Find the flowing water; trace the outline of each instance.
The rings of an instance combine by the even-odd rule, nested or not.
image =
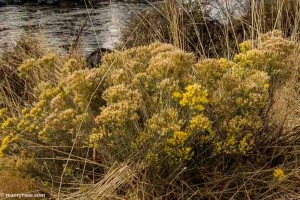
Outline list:
[[[119,40],[121,28],[124,28],[125,23],[138,12],[150,8],[149,4],[137,3],[109,2],[98,5],[96,9],[87,9],[84,7],[56,6],[58,7],[48,6],[32,6],[28,5],[14,6],[8,6],[0,7],[0,52],[8,45],[13,45],[24,29],[28,29],[43,33],[49,42],[51,46],[62,49],[65,44],[72,41],[81,28],[84,26],[83,37],[83,44],[87,53],[91,52],[98,47],[111,48]]]

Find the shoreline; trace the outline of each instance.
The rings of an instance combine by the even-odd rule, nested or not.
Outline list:
[[[65,7],[75,7],[73,6],[80,7],[85,7],[85,4],[83,0],[76,0],[74,1],[66,0],[20,0],[0,0],[0,7],[11,6],[46,6]],[[93,2],[92,0],[88,7],[91,8],[99,6],[113,2],[123,2],[119,0],[112,0],[114,1],[108,0],[94,0]],[[148,5],[149,1],[143,0],[131,0],[126,3],[144,3]],[[159,0],[151,0],[150,2],[159,2]]]

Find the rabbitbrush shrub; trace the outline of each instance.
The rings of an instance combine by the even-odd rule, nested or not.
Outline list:
[[[40,166],[38,174],[41,180],[76,184],[91,183],[95,180],[100,180],[107,167],[124,162],[139,163],[139,172],[135,177],[136,181],[124,188],[124,192],[118,195],[133,196],[133,185],[141,179],[151,185],[144,188],[149,198],[159,197],[164,194],[166,198],[186,198],[196,195],[198,199],[209,199],[215,196],[226,199],[235,196],[240,199],[247,197],[242,185],[247,188],[251,198],[257,197],[264,192],[269,195],[274,185],[281,183],[276,178],[284,179],[284,172],[281,167],[287,160],[276,157],[276,163],[268,155],[278,151],[261,144],[271,144],[278,135],[272,135],[278,127],[270,114],[275,100],[275,93],[286,86],[298,69],[297,60],[299,51],[296,44],[282,38],[279,31],[260,36],[259,42],[247,41],[240,45],[242,52],[236,55],[233,60],[222,59],[209,59],[196,61],[194,55],[178,49],[171,45],[158,43],[109,54],[105,56],[101,67],[92,69],[84,69],[76,59],[66,61],[61,73],[61,78],[56,85],[45,82],[39,85],[40,89],[38,100],[30,107],[25,107],[21,115],[14,118],[4,113],[8,110],[2,109],[0,113],[0,127],[2,143],[0,156],[11,156],[17,154],[22,158],[33,158]],[[33,69],[38,62],[29,59],[20,68],[20,74],[27,70],[28,62]],[[273,174],[273,167],[279,167]],[[281,142],[276,139],[277,145]],[[260,167],[261,171],[255,172]]]

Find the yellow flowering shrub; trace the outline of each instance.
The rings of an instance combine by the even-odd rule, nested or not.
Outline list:
[[[97,124],[102,128],[105,127],[106,132],[110,138],[119,135],[123,135],[124,139],[126,135],[130,135],[136,139],[129,138],[134,148],[142,149],[149,145],[156,147],[157,152],[145,152],[149,159],[160,160],[167,156],[170,162],[175,159],[188,158],[188,152],[183,141],[179,144],[172,144],[167,140],[172,138],[176,131],[180,131],[180,124],[182,124],[182,119],[178,118],[179,114],[175,107],[177,105],[173,98],[173,93],[177,91],[181,91],[183,86],[190,81],[191,75],[189,72],[194,62],[193,55],[181,51],[170,45],[155,43],[147,47],[139,47],[122,52],[118,52],[105,56],[100,70],[107,72],[105,83],[109,87],[103,92],[103,97],[107,103],[107,105],[96,119]],[[174,151],[180,146],[183,148],[178,151]]]
[[[172,139],[176,138],[176,131],[180,131],[181,119],[177,119],[176,104],[172,96],[175,91],[181,90],[183,83],[187,83],[190,76],[189,71],[194,61],[193,55],[181,51],[170,45],[156,43],[146,47],[142,47],[105,56],[102,67],[94,69],[83,69],[79,61],[72,59],[66,60],[61,71],[61,79],[55,86],[52,82],[39,84],[38,101],[30,108],[25,109],[20,117],[5,120],[1,125],[5,130],[4,134],[8,134],[12,127],[17,134],[45,145],[70,146],[76,140],[78,146],[107,149],[114,152],[130,147],[135,149],[142,146],[149,140],[156,140],[159,135],[153,130],[165,132],[165,137],[158,145],[165,155],[172,157],[188,158],[191,147],[184,147],[185,142],[171,143]],[[55,55],[26,62],[19,68],[20,72],[26,72],[30,77],[33,68],[38,68],[43,65],[52,65],[56,62]],[[151,121],[160,117],[166,110],[166,118],[161,120],[162,125],[154,126]],[[167,116],[176,118],[173,125],[176,129],[165,127],[169,120]],[[183,149],[179,152],[175,151],[179,146]],[[29,62],[31,66],[27,66]],[[152,131],[152,135],[148,135]]]
[[[11,137],[25,138],[46,146],[54,146],[69,147],[75,143],[74,155],[99,162],[123,162],[133,157],[147,166],[153,167],[159,176],[163,176],[164,172],[182,167],[188,164],[195,163],[220,155],[233,156],[237,155],[246,156],[253,150],[263,126],[268,126],[268,119],[264,115],[272,97],[273,89],[283,85],[293,69],[293,58],[285,64],[285,56],[292,56],[294,46],[277,35],[268,37],[262,36],[260,43],[252,45],[252,41],[248,41],[241,45],[241,53],[235,56],[234,60],[220,59],[206,59],[196,62],[193,55],[179,50],[171,45],[158,43],[105,55],[99,68],[85,69],[84,64],[80,59],[71,59],[65,60],[57,82],[38,84],[39,89],[37,101],[31,106],[26,107],[20,116],[10,117],[5,115],[5,110],[0,110],[1,155],[10,151],[9,145],[15,141]],[[51,66],[56,64],[56,55],[26,61],[19,69],[21,74],[30,73],[31,68],[46,65]],[[75,173],[76,163],[66,167],[68,177],[72,177]],[[30,156],[44,156],[45,151],[33,149]],[[29,145],[21,144],[20,148],[31,150]],[[57,171],[52,173],[61,172],[62,168],[59,161]]]

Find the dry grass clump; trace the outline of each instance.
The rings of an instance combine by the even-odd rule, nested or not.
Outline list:
[[[246,13],[243,18],[248,22],[246,23],[251,23],[253,28],[255,28],[255,34],[257,34],[275,29],[281,30],[286,37],[290,37],[294,40],[299,40],[299,11],[300,7],[299,1],[295,0],[266,0],[262,1],[257,1],[252,3],[249,1],[247,6]],[[240,2],[237,0],[233,0],[233,2]]]
[[[298,105],[289,106],[291,102],[297,102],[299,98],[299,51],[298,44],[283,38],[281,32],[276,31],[260,36],[257,41],[246,41],[240,44],[241,53],[235,55],[233,59],[207,59],[196,61],[194,55],[183,51],[171,45],[158,43],[105,55],[100,68],[88,69],[80,57],[65,58],[51,52],[39,58],[28,58],[17,67],[19,76],[28,78],[36,89],[32,90],[35,98],[32,104],[25,105],[19,115],[14,116],[5,108],[0,110],[1,157],[18,156],[20,170],[40,180],[53,196],[59,198],[82,199],[88,196],[92,199],[190,199],[271,199],[288,196],[297,197],[299,193],[298,188],[299,119]],[[283,99],[278,96],[283,90],[286,95]],[[283,107],[287,108],[283,116],[279,117]]]
[[[289,37],[293,40],[299,41],[300,4],[298,0],[264,0],[260,1],[252,0],[228,0],[196,1],[184,2],[180,1],[166,0],[157,6],[153,6],[151,10],[137,14],[137,16],[127,23],[126,27],[122,31],[121,43],[120,47],[125,48],[147,45],[156,41],[170,43],[177,47],[187,51],[196,53],[197,56],[204,57],[216,58],[224,57],[231,58],[240,51],[238,44],[247,39],[256,39],[262,34],[275,30],[280,30],[285,37]]]
[[[209,5],[213,2],[209,1],[195,1],[188,3],[184,3],[171,0],[166,0],[158,6],[139,14],[128,23],[122,31],[122,34],[120,47],[124,48],[128,48],[145,45],[158,41],[165,43],[170,43],[177,47],[187,51],[196,53],[197,56],[206,57],[224,57],[231,56],[238,51],[238,43],[244,39],[249,37],[249,26],[235,19],[232,19],[232,26],[228,27],[228,24],[224,23],[219,19],[212,17],[210,12],[211,8]]]
[[[15,113],[19,111],[24,104],[32,102],[34,98],[33,91],[34,83],[32,83],[33,77],[20,76],[18,69],[22,64],[25,60],[34,59],[39,59],[44,56],[47,52],[46,48],[43,44],[42,40],[36,39],[28,34],[23,34],[17,42],[17,43],[13,48],[9,48],[5,49],[1,56],[0,61],[0,76],[1,80],[0,91],[1,89],[0,103],[1,107],[7,107],[10,111]]]
[[[15,107],[18,108],[19,101],[23,103],[30,99],[30,92],[28,87],[30,87],[27,83],[27,81],[22,78],[18,76],[18,72],[17,68],[21,65],[23,61],[29,58],[34,57],[40,57],[44,54],[44,50],[43,50],[37,46],[38,42],[36,40],[30,39],[27,35],[23,35],[17,43],[14,49],[5,49],[1,56],[0,63],[0,70],[1,86],[0,84],[1,92],[1,96],[0,103],[1,107],[10,105],[11,110]],[[31,43],[33,45],[28,45]]]

